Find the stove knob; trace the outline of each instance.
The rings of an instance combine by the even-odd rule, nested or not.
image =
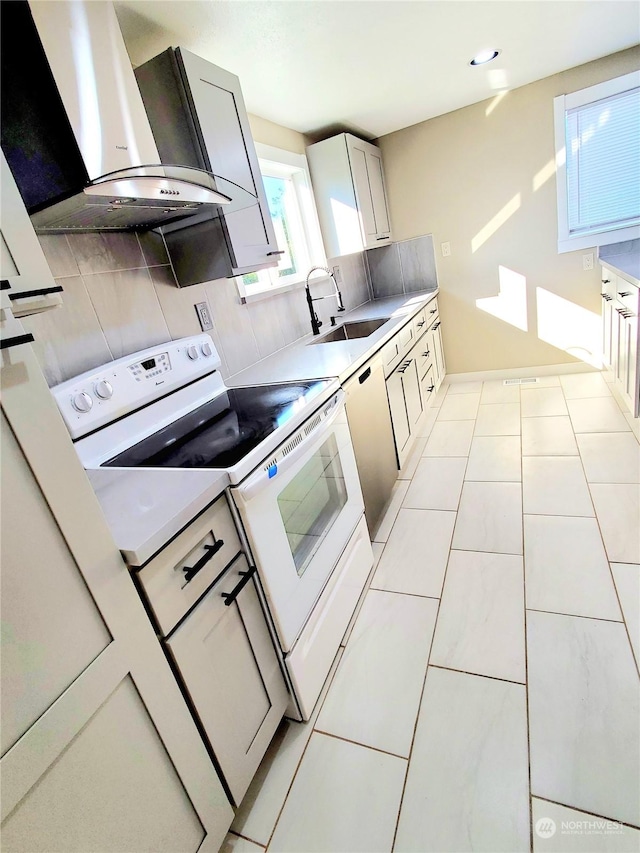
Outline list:
[[[199,357],[199,353],[197,347],[194,345],[190,345],[187,349],[187,353],[188,357],[192,360],[197,360]]]
[[[73,408],[80,413],[86,413],[90,411],[93,405],[93,402],[90,396],[85,392],[81,392],[75,395],[74,395],[71,401]]]
[[[108,381],[104,380],[99,380],[94,387],[95,396],[102,400],[107,400],[111,398],[113,394],[113,387]]]
[[[210,357],[212,354],[212,349],[211,345],[207,342],[206,342],[202,344],[201,349],[202,354],[206,357]]]

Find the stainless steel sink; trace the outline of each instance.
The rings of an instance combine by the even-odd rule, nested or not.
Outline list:
[[[372,320],[353,322],[346,322],[338,327],[334,330],[309,342],[309,345],[340,341],[350,340],[367,337],[383,325],[390,318],[381,318]]]

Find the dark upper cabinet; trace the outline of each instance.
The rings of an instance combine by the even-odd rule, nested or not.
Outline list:
[[[193,218],[188,225],[167,226],[163,231],[179,285],[183,286],[221,277],[241,274],[277,265],[279,253],[238,77],[185,50],[170,48],[136,69],[135,73],[162,162],[203,168],[215,174],[218,190],[232,198],[232,203],[220,207],[220,218]]]

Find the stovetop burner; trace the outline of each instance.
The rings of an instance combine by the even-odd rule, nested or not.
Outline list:
[[[102,465],[116,467],[227,468],[236,464],[258,446],[266,437],[285,424],[321,392],[332,380],[321,380],[228,389],[211,400],[110,459]]]

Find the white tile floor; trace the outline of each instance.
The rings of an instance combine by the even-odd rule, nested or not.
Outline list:
[[[499,380],[443,386],[422,424],[421,436],[398,479],[390,506],[373,540],[377,568],[311,721],[303,725],[284,721],[243,803],[223,848],[225,853],[367,851],[515,851],[596,853],[640,850],[640,508],[640,448],[632,430],[635,425],[620,408],[602,374],[592,373],[543,378],[537,385],[506,386]]]

